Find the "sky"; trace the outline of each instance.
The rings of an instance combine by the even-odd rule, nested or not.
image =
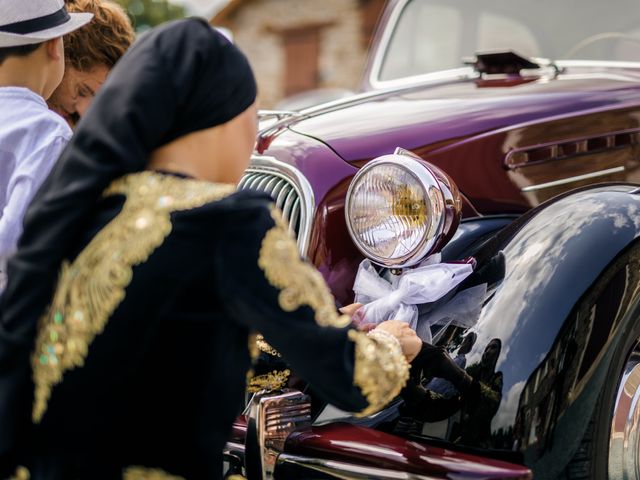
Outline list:
[[[191,14],[207,17],[211,17],[217,11],[225,5],[229,0],[171,0],[172,3],[181,4],[185,6]]]

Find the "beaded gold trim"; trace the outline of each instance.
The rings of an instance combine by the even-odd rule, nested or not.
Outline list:
[[[360,389],[370,405],[356,415],[360,417],[371,415],[381,409],[401,392],[409,377],[409,365],[403,354],[399,343],[395,337],[391,338],[385,335],[373,335],[369,336],[362,332],[351,329],[348,333],[349,339],[355,343],[355,365],[354,382]]]
[[[126,469],[123,474],[123,480],[185,480],[184,477],[169,474],[160,469],[154,469],[145,467],[133,466]]]
[[[113,182],[103,195],[124,194],[126,198],[122,211],[97,234],[72,263],[63,264],[53,301],[40,321],[35,350],[32,360],[35,395],[32,417],[38,424],[46,410],[53,386],[61,382],[64,372],[83,365],[91,343],[104,329],[110,316],[125,297],[125,290],[132,278],[132,267],[146,261],[153,251],[161,245],[172,229],[170,214],[175,211],[189,210],[222,198],[236,191],[233,185],[216,184],[147,172],[142,172],[126,176]]]
[[[278,298],[280,307],[287,312],[292,312],[305,305],[309,306],[314,310],[316,323],[321,326],[345,327],[352,321],[348,315],[339,315],[336,309],[334,300],[321,274],[311,265],[300,258],[296,243],[290,233],[287,225],[278,209],[272,205],[271,215],[275,222],[275,226],[268,231],[262,242],[258,263],[259,267],[264,271],[267,279],[271,285],[281,290]]]
[[[275,370],[266,374],[256,376],[250,379],[246,390],[249,393],[255,393],[264,390],[270,391],[277,390],[284,388],[286,385],[291,373],[289,369],[286,369],[281,371]]]

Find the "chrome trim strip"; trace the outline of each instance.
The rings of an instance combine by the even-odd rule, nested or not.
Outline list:
[[[393,88],[397,88],[420,85],[427,83],[435,82],[447,79],[467,80],[480,78],[481,74],[477,72],[471,67],[460,67],[457,68],[421,74],[389,80],[370,80],[370,84],[377,89],[385,88],[388,90]]]
[[[635,69],[640,69],[640,62],[622,61],[611,61],[589,60],[556,60],[555,63],[559,68],[572,67],[582,67],[586,68],[590,67],[599,68],[605,68],[603,67],[612,68]]]
[[[638,143],[638,137],[631,137],[628,143],[620,144],[616,145],[616,137],[622,135],[636,135],[640,134],[640,128],[629,128],[631,129],[616,130],[587,136],[566,138],[566,139],[521,147],[512,149],[505,155],[504,166],[511,170],[523,168],[543,163],[561,160],[585,154],[591,154],[604,151],[632,147]],[[512,162],[513,157],[519,154],[527,154],[544,148],[549,148],[553,149],[553,155],[542,160],[528,161],[517,163]],[[594,147],[589,149],[588,141],[604,140],[607,144],[603,147]],[[569,145],[576,145],[576,151],[569,153],[560,153],[559,149]]]
[[[300,113],[296,111],[282,110],[272,110],[260,109],[257,114],[259,121],[270,117],[274,117],[279,120],[283,118],[300,116]]]
[[[300,254],[305,257],[308,251],[312,225],[316,209],[315,196],[312,188],[306,177],[296,168],[286,163],[279,161],[273,157],[269,156],[253,154],[250,166],[246,170],[247,174],[267,172],[282,179],[293,187],[297,192],[300,203],[301,210],[300,227],[297,240]],[[278,193],[287,195],[290,193],[287,189],[284,183]]]
[[[384,480],[436,480],[436,477],[427,476],[411,473],[391,470],[375,467],[352,464],[344,462],[299,456],[283,453],[278,456],[277,465],[289,464],[315,471],[343,480],[361,480],[374,478]]]
[[[558,180],[521,188],[521,192],[525,193],[530,192],[537,191],[558,186],[589,179],[604,176],[615,173],[624,172],[626,167],[620,166],[599,171]]]

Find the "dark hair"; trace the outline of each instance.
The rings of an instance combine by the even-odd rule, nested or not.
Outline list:
[[[38,49],[42,43],[33,44],[11,47],[0,48],[0,65],[4,64],[3,63],[8,57],[15,56],[21,57],[26,56]]]

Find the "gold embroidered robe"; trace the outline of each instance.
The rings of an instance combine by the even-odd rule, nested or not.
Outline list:
[[[47,471],[50,478],[119,478],[128,467],[160,469],[180,478],[220,478],[221,452],[232,422],[241,409],[247,371],[251,368],[248,340],[250,333],[258,330],[283,356],[299,376],[310,382],[323,399],[347,410],[370,413],[397,395],[407,378],[408,367],[397,345],[350,330],[348,318],[339,316],[321,275],[310,265],[301,261],[285,224],[266,196],[165,174],[146,172],[122,177],[107,190],[75,254],[63,265],[55,295],[39,326],[32,363],[34,385],[32,479],[40,478],[39,472]]]

